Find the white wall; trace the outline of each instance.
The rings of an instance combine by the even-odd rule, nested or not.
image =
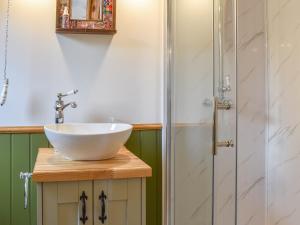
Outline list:
[[[130,123],[144,123],[161,122],[162,88],[162,68],[163,0],[117,0],[117,34],[113,36],[97,35],[60,35],[55,33],[55,0],[12,0],[9,40],[9,58],[8,71],[10,79],[10,86],[7,104],[0,109],[0,126],[27,125],[35,125],[53,122],[55,97],[57,92],[64,91],[76,88],[80,91],[77,96],[70,97],[65,101],[76,100],[79,106],[76,110],[66,109],[66,121],[93,122],[106,120],[111,117]],[[0,1],[0,40],[4,39],[4,22],[6,6],[4,1]],[[3,41],[0,41],[0,66],[1,76],[3,69]]]
[[[275,0],[268,0],[269,47],[268,51],[269,65],[268,67],[269,71],[269,120],[268,153],[268,225],[298,225],[300,220],[300,183],[299,179],[300,163],[300,153],[299,149],[300,145],[300,93],[299,89],[300,85],[299,73],[300,69],[300,31],[299,27],[300,17],[299,11],[300,7],[300,0],[283,1]]]

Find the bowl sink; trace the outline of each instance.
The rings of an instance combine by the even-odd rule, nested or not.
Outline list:
[[[121,147],[125,144],[129,137],[132,131],[132,125],[119,123],[95,123],[91,124],[85,123],[71,123],[67,124],[58,124],[48,125],[44,127],[45,133],[48,139],[56,151],[60,152],[64,156],[69,159],[74,160],[102,160],[111,158],[115,156],[118,152]]]

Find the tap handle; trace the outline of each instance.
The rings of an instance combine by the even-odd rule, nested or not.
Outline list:
[[[77,91],[79,90],[76,89],[72,90],[64,94],[62,93],[58,93],[57,96],[61,101],[61,98],[71,95],[77,94],[79,92]]]

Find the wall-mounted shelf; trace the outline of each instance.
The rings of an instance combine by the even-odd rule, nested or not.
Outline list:
[[[103,30],[87,29],[68,29],[60,28],[56,28],[56,33],[69,34],[97,34],[112,35],[116,33],[118,31],[114,30]]]

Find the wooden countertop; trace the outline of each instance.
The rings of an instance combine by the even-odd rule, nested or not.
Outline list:
[[[43,148],[39,149],[37,158],[32,177],[33,182],[45,182],[68,181],[93,180],[106,179],[120,179],[144,177],[150,177],[152,174],[152,169],[144,162],[125,148],[124,146],[115,157],[111,159],[99,161],[73,161],[66,159],[60,154],[49,148]]]

